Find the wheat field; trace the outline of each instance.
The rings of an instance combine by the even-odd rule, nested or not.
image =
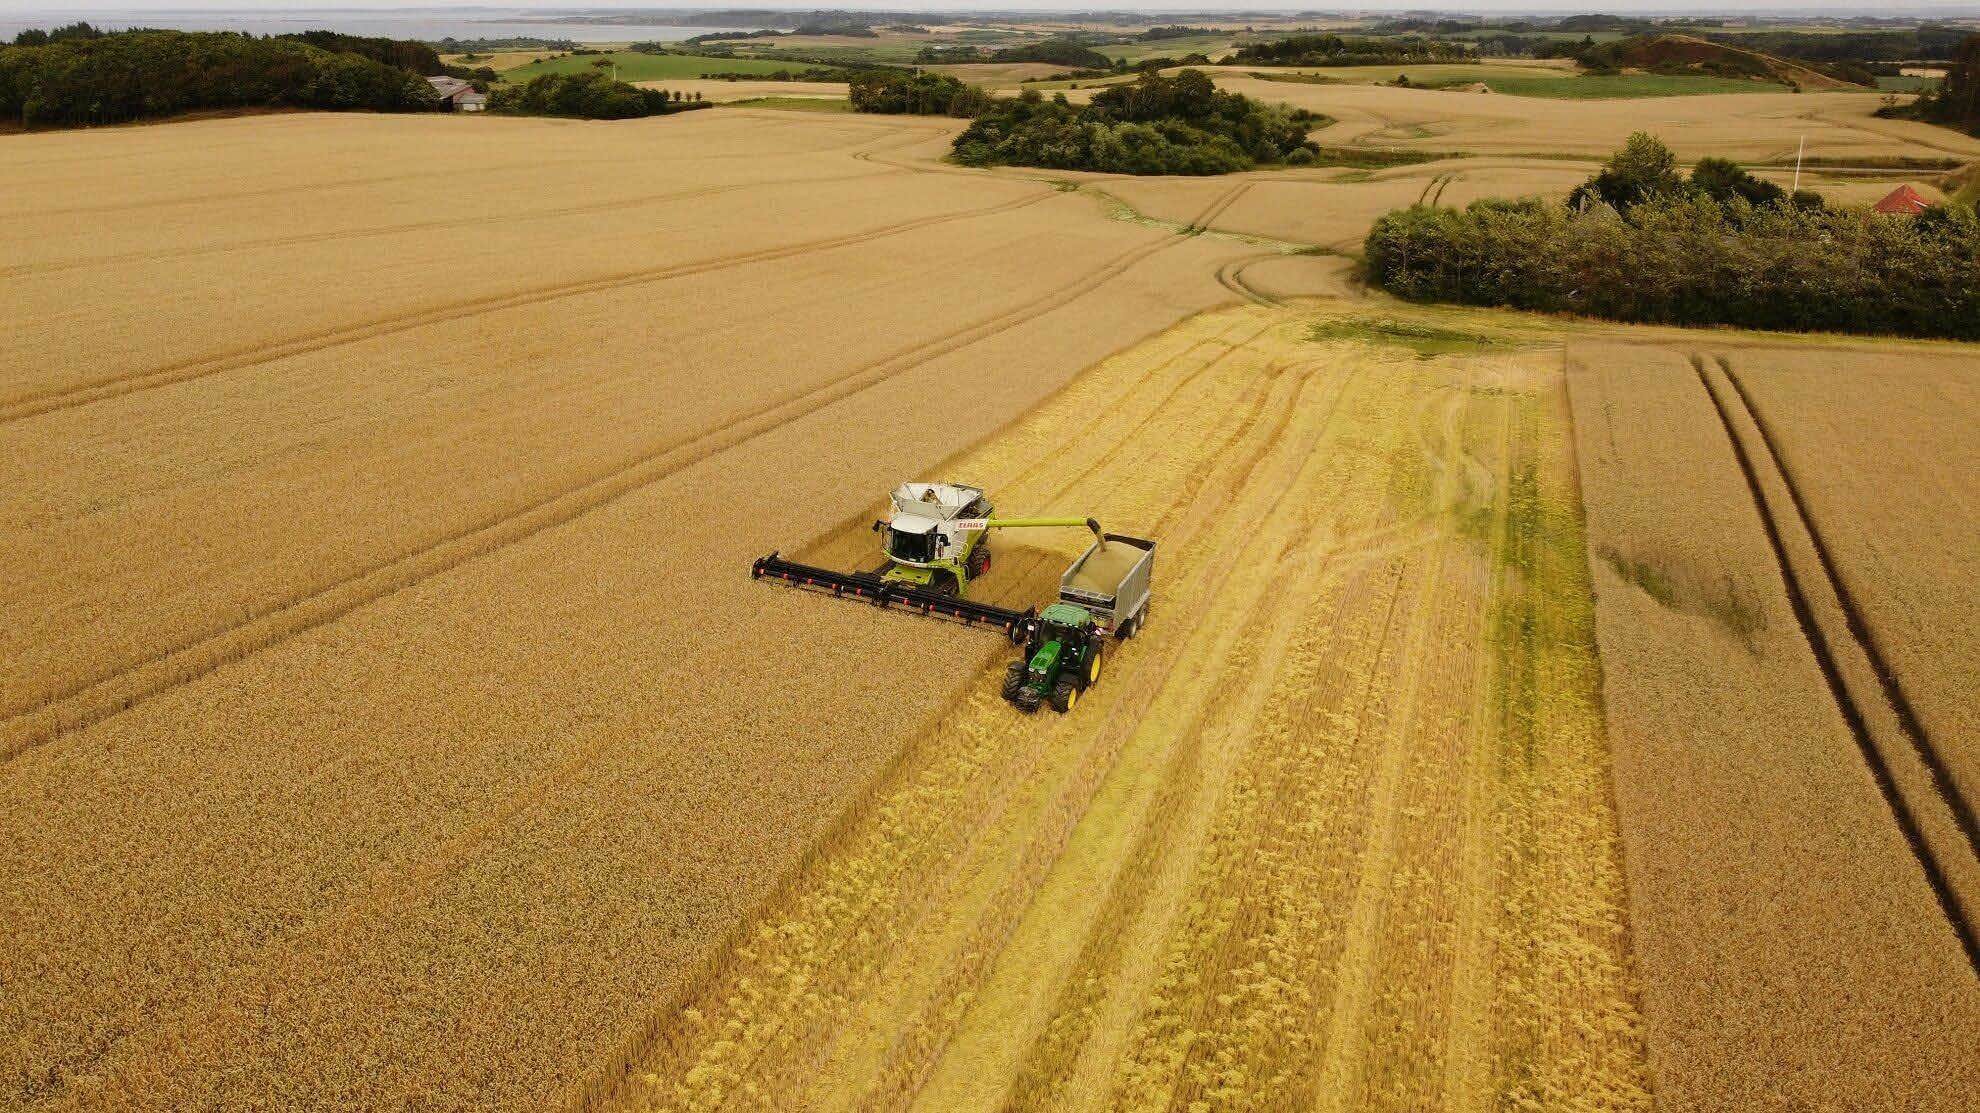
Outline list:
[[[1495,155],[1368,172],[1321,169],[1182,181],[962,169],[941,160],[960,122],[724,108],[638,122],[288,114],[6,138],[0,170],[0,460],[0,1107],[32,1110],[238,1108],[1010,1108],[1647,1109],[1799,1102],[1901,1108],[1972,1080],[1959,1041],[1980,1019],[1963,935],[1980,895],[1973,823],[1973,356],[1947,347],[1689,333],[1400,305],[1361,289],[1352,255],[1371,218],[1395,204],[1569,189],[1586,165],[1527,157],[1510,123],[1465,122]],[[878,500],[911,477],[982,483],[1007,511],[1083,515],[1159,542],[1154,611],[1072,715],[1018,716],[996,691],[1011,648],[995,635],[752,582],[749,562],[771,550],[836,567],[871,567]],[[1000,534],[983,597],[1019,607],[1048,599],[1079,537]],[[1795,121],[1867,152],[1907,143],[1810,94]]]
[[[836,527],[876,495],[1007,423],[1106,354],[1229,294],[1214,274],[1252,248],[1114,221],[1095,200],[1026,181],[914,171],[870,159],[942,138],[926,127],[720,110],[629,128],[532,121],[284,116],[20,139],[10,148],[7,297],[26,326],[5,332],[4,451],[0,820],[2,1105],[401,1103],[536,1106],[563,1090],[757,901],[892,757],[897,715],[912,720],[962,679],[939,630],[912,629],[885,646],[908,660],[880,669],[838,608],[766,627],[749,560]],[[461,199],[448,163],[481,156],[484,191]],[[120,160],[130,187],[114,196],[81,188]],[[511,155],[491,164],[483,122],[512,136]],[[777,671],[786,658],[811,664],[801,685]]]
[[[1961,948],[1980,882],[1963,786],[1934,777],[1933,757],[1970,773],[1971,743],[1957,729],[1914,735],[1888,694],[1912,690],[1937,721],[1971,722],[1973,688],[1945,688],[1967,656],[1938,652],[1974,599],[1951,565],[1974,554],[1944,484],[1957,484],[1966,454],[1921,455],[1971,436],[1971,356],[1858,345],[1730,346],[1705,335],[1662,343],[1571,343],[1569,376],[1599,611],[1598,627],[1651,1068],[1672,1108],[1729,1108],[1773,1104],[1891,1110],[1929,1108],[1980,1083],[1968,1045],[1980,1013],[1971,952]],[[1876,655],[1886,643],[1906,657],[1901,687],[1884,688]]]

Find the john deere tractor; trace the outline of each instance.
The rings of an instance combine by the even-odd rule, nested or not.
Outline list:
[[[1081,607],[1059,602],[1047,606],[1031,627],[1022,658],[1009,664],[1002,690],[1003,697],[1027,713],[1036,711],[1047,700],[1060,713],[1071,711],[1081,694],[1101,677],[1105,633],[1098,626],[1092,613]]]

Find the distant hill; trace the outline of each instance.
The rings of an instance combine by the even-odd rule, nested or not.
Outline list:
[[[1585,63],[1611,66],[1617,69],[1636,69],[1662,74],[1694,74],[1774,82],[1807,90],[1862,90],[1865,86],[1824,73],[1802,63],[1789,61],[1756,51],[1683,34],[1639,35],[1597,46],[1584,59]]]

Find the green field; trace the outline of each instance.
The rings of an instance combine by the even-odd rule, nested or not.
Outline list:
[[[1688,75],[1677,76],[1625,74],[1539,77],[1482,78],[1496,94],[1557,99],[1624,99],[1719,94],[1787,92],[1786,86],[1767,82]]]
[[[1400,75],[1406,75],[1416,84],[1438,86],[1486,81],[1496,86],[1500,81],[1516,78],[1546,80],[1572,76],[1571,72],[1544,67],[1513,64],[1443,63],[1426,63],[1415,65],[1387,65],[1312,67],[1271,67],[1247,68],[1246,72],[1252,76],[1273,80],[1352,84],[1390,84]]]
[[[780,97],[770,96],[731,102],[721,107],[738,107],[824,113],[843,113],[852,111],[849,100],[842,98],[806,97]]]
[[[1242,42],[1271,38],[1272,36],[1247,35],[1237,32],[1225,32],[1174,38],[1095,46],[1096,51],[1109,57],[1136,63],[1148,58],[1169,57],[1179,58],[1192,53],[1202,53],[1212,58],[1229,51]]]
[[[504,72],[501,76],[505,82],[520,83],[546,73],[570,74],[588,72],[602,59],[616,64],[616,78],[629,82],[697,78],[719,73],[773,74],[782,71],[795,72],[807,68],[804,64],[735,57],[721,58],[669,54],[655,55],[629,51],[600,55],[574,55],[542,60]],[[612,67],[600,67],[611,73]]]

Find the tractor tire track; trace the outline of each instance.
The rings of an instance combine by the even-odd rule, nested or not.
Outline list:
[[[1183,228],[1182,234],[1189,235],[1199,234],[1210,229],[1212,222],[1222,215],[1237,199],[1251,188],[1254,182],[1247,180],[1238,184],[1213,201],[1189,224]]]
[[[120,396],[456,320],[568,298],[619,289],[860,244],[950,222],[997,215],[1044,201],[1052,195],[1046,192],[978,209],[928,216],[863,231],[695,261],[650,268],[519,291],[467,299],[447,305],[389,315],[370,322],[333,328],[274,343],[246,348],[17,397],[0,404],[0,424],[85,405]]]
[[[1265,307],[1276,308],[1284,305],[1280,300],[1260,292],[1243,280],[1243,273],[1250,265],[1264,259],[1278,257],[1278,253],[1264,253],[1225,263],[1219,267],[1215,275],[1217,282],[1243,299]]]
[[[901,172],[894,168],[849,174],[764,180],[708,187],[548,209],[406,223],[355,229],[344,229],[179,248],[125,252],[49,262],[0,267],[0,278],[57,273],[131,262],[155,262],[225,254],[259,249],[362,239],[461,228],[472,228],[622,211],[756,188],[792,185],[802,186],[860,180]]]
[[[1768,469],[1742,436],[1736,416],[1744,416],[1758,431],[1759,423],[1724,362],[1720,370],[1728,385],[1719,387],[1700,356],[1691,357],[1692,365],[1725,431],[1778,568],[1792,612],[1832,698],[1898,828],[1912,852],[1970,966],[1980,974],[1980,940],[1952,877],[1971,876],[1976,863],[1969,855],[1965,861],[1944,861],[1920,810],[1954,813],[1946,818],[1957,824],[1957,810],[1945,795],[1949,787],[1935,778],[1927,783],[1940,794],[1916,801],[1905,792],[1893,763],[1872,726],[1873,708],[1866,708],[1851,689],[1845,657],[1849,647],[1835,644],[1816,613],[1819,602],[1846,614],[1841,589],[1826,561],[1819,561],[1822,582],[1810,584],[1797,569],[1788,547],[1795,528],[1812,539],[1816,536],[1798,496],[1794,495],[1770,443],[1764,445],[1775,467]],[[1778,510],[1768,496],[1767,470],[1789,491],[1789,507]],[[1930,773],[1934,765],[1923,751],[1915,754]],[[1868,658],[1866,646],[1852,639],[1858,654]],[[1942,827],[1935,813],[1933,828]]]
[[[1816,558],[1822,583],[1831,592],[1851,641],[1867,665],[1909,746],[1927,773],[1934,794],[1966,842],[1966,857],[1980,864],[1980,826],[1974,819],[1974,808],[1958,788],[1940,750],[1925,727],[1884,651],[1874,627],[1863,617],[1863,609],[1839,569],[1828,540],[1816,526],[1816,519],[1785,455],[1780,452],[1780,440],[1725,356],[1714,357],[1750,423],[1776,473]]]
[[[534,504],[477,522],[423,548],[388,559],[329,583],[269,604],[235,624],[192,637],[110,672],[84,681],[0,722],[0,765],[34,747],[96,723],[202,677],[227,664],[274,645],[480,557],[574,519],[719,453],[754,439],[926,362],[1010,330],[1066,305],[1176,242],[1165,238],[1129,249],[1083,276],[1013,308],[872,361],[835,380],[753,409],[714,429],[668,444]]]
[[[258,198],[431,179],[459,178],[460,170],[448,169],[338,179],[237,191],[232,193],[206,193],[58,208],[17,210],[0,213],[0,220],[35,220],[45,217],[122,212]],[[762,160],[759,152],[671,156],[659,155],[633,160],[624,166],[664,163],[727,161],[742,159]],[[477,167],[475,172],[483,177],[507,171],[532,169],[542,166],[541,158]],[[862,140],[856,139],[844,145],[820,148],[805,153],[822,154],[858,144]],[[776,122],[791,126],[789,120],[778,118]]]

